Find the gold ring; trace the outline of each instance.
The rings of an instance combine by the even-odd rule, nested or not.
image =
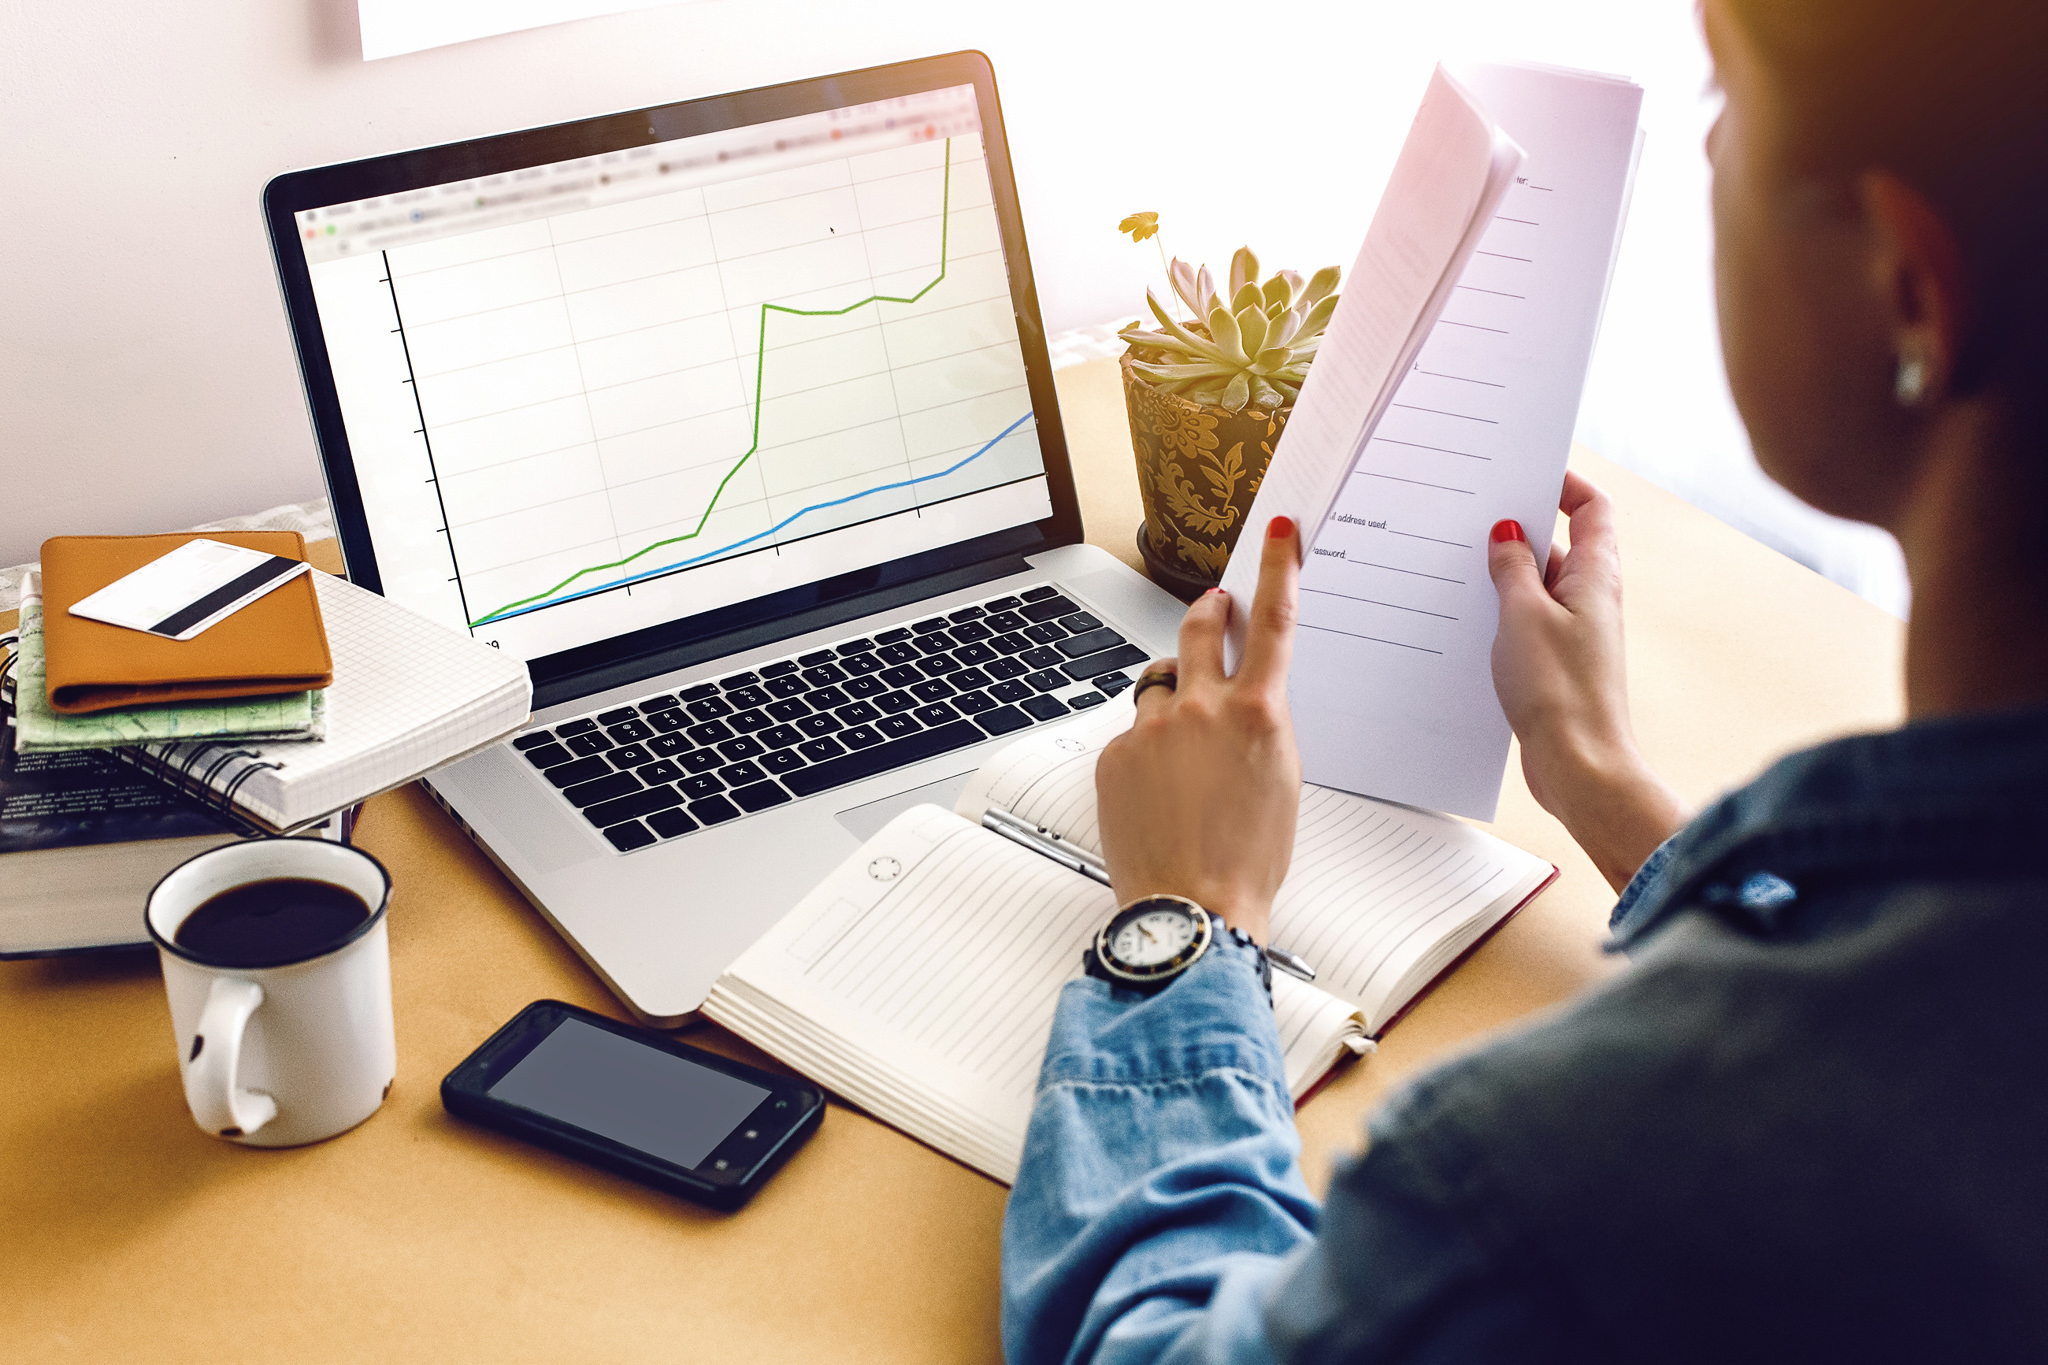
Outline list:
[[[1177,690],[1177,673],[1169,670],[1160,670],[1142,674],[1133,691],[1132,696],[1134,705],[1147,689],[1153,687],[1162,687],[1170,691]]]

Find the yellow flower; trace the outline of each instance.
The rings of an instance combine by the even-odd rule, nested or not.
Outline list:
[[[1149,211],[1134,214],[1126,217],[1118,224],[1118,231],[1129,234],[1135,243],[1144,241],[1154,236],[1158,230],[1158,213]]]

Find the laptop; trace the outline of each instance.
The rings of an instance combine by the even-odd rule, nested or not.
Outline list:
[[[265,189],[264,208],[346,566],[353,581],[528,663],[536,692],[531,729],[431,776],[431,793],[637,1016],[672,1026],[696,1011],[719,972],[867,836],[920,800],[948,804],[994,748],[1102,705],[1175,641],[1181,604],[1116,559],[1084,543],[990,64],[970,51],[280,175]]]

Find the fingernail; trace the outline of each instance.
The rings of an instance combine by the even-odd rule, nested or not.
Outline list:
[[[1224,590],[1219,587],[1207,590],[1203,595],[1205,596],[1213,596],[1224,595]]]
[[[1521,527],[1517,521],[1510,519],[1497,522],[1492,528],[1490,538],[1493,543],[1526,542],[1526,537]]]
[[[1269,539],[1284,539],[1292,537],[1295,531],[1295,527],[1292,519],[1286,516],[1276,516],[1269,523],[1267,535]]]

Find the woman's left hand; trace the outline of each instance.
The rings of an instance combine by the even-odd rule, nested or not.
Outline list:
[[[1101,840],[1118,903],[1172,893],[1192,900],[1264,943],[1273,899],[1290,864],[1299,804],[1300,766],[1287,704],[1287,681],[1298,601],[1300,539],[1289,518],[1275,518],[1267,533],[1243,660],[1235,676],[1224,675],[1224,633],[1233,602],[1219,589],[1193,603],[1181,626],[1179,659],[1155,663],[1148,672],[1178,670],[1177,688],[1147,687],[1138,699],[1134,727],[1104,748],[1096,772]]]

